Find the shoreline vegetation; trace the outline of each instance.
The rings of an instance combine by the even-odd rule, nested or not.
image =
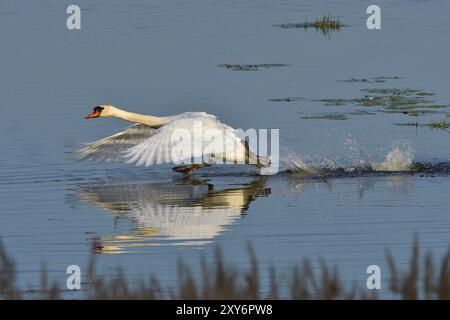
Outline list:
[[[331,266],[322,259],[319,259],[319,271],[314,270],[312,260],[304,259],[293,267],[289,273],[282,276],[273,268],[269,269],[270,284],[266,293],[261,292],[261,275],[257,258],[252,246],[248,242],[249,271],[240,271],[226,263],[220,248],[216,246],[212,265],[203,256],[200,260],[201,279],[195,278],[189,266],[179,259],[177,270],[178,282],[176,288],[163,288],[158,279],[152,275],[149,279],[131,282],[120,268],[111,280],[96,274],[95,267],[95,256],[92,257],[87,270],[87,282],[83,282],[83,286],[90,286],[87,290],[79,291],[82,299],[202,299],[207,300],[226,299],[378,299],[377,290],[370,290],[354,285],[350,290],[344,287],[337,267]],[[450,248],[441,259],[437,267],[430,251],[421,256],[419,252],[419,246],[417,236],[413,244],[408,270],[399,271],[398,265],[390,251],[386,249],[386,257],[389,268],[389,292],[393,299],[450,299]],[[40,286],[38,290],[27,290],[17,287],[15,265],[0,242],[0,299],[62,299],[68,291],[55,282],[50,283],[46,269],[42,267]]]

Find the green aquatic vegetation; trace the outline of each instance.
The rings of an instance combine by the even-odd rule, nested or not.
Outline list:
[[[364,110],[356,110],[352,112],[350,112],[350,115],[376,115],[376,113],[375,112],[371,112]]]
[[[385,96],[384,98],[386,102],[387,107],[394,108],[402,106],[409,106],[416,105],[429,102],[423,99],[414,98],[410,98],[403,96]]]
[[[402,77],[396,76],[376,76],[378,77],[373,77],[374,80],[392,80],[403,79]]]
[[[417,117],[422,115],[439,113],[448,114],[445,112],[439,111],[450,107],[450,104],[436,104],[426,97],[435,95],[422,89],[407,88],[403,89],[393,88],[365,88],[360,91],[367,93],[364,97],[351,99],[331,98],[326,98],[312,101],[320,102],[327,106],[352,106],[375,107],[379,108],[373,112],[380,112],[388,114],[402,114]],[[374,113],[364,113],[360,111],[350,112],[349,115],[368,115]],[[361,79],[351,79],[348,81],[358,81]],[[317,116],[311,116],[310,118],[317,118]],[[321,119],[323,116],[319,116]]]
[[[350,99],[332,98],[319,99],[313,101],[318,101],[330,106],[356,105],[370,107],[381,107],[389,109],[398,109],[401,107],[405,107],[405,109],[420,108],[427,109],[432,108],[430,109],[444,108],[448,106],[442,105],[431,104],[434,102],[423,97],[433,94],[425,92],[421,89],[382,89],[374,88],[360,90],[369,94],[361,98]]]
[[[412,105],[416,105],[424,103],[428,103],[433,102],[425,100],[422,98],[412,98],[407,96],[395,95],[383,95],[379,96],[366,96],[363,98],[357,100],[359,105],[368,106],[379,106],[391,108],[395,108],[399,106]]]
[[[400,105],[396,106],[389,106],[385,108],[388,111],[396,111],[400,112],[409,111],[426,111],[424,112],[430,111],[434,109],[446,108],[448,106],[444,106],[436,105],[437,106],[431,105],[425,105],[427,106],[419,105]]]
[[[423,91],[424,92],[419,92],[415,94],[418,96],[433,96],[434,94],[435,93],[431,93]]]
[[[261,69],[270,68],[282,67],[289,66],[289,64],[277,64],[273,63],[271,64],[243,64],[245,65],[237,64],[223,64],[217,65],[220,67],[236,71],[257,71]]]
[[[344,26],[344,24],[338,19],[334,18],[329,15],[325,15],[320,19],[316,20],[315,22],[311,23],[306,22],[305,25],[306,28],[311,27],[313,27],[317,29],[332,30],[338,30]]]
[[[431,104],[427,105],[420,105],[419,107],[423,109],[437,109],[448,108],[450,105],[438,105]]]
[[[330,98],[325,98],[327,99],[323,99],[315,100],[316,101],[321,102],[328,106],[341,106],[350,104],[354,103],[354,100],[352,99],[348,99]]]
[[[420,89],[410,89],[412,88],[401,89],[393,88],[395,89],[389,88],[368,88],[364,89],[360,91],[366,92],[370,94],[375,94],[390,95],[388,96],[395,95],[414,95],[418,93],[425,92],[424,90]]]
[[[444,105],[426,104],[422,104],[425,102],[420,102],[416,103],[403,105],[404,104],[397,104],[399,105],[392,104],[384,108],[389,111],[389,110],[402,112],[407,111],[418,111],[431,112],[431,113],[436,109],[442,109],[447,108],[450,106],[448,105]]]
[[[432,122],[427,125],[428,126],[431,128],[436,129],[449,129],[450,127],[450,122],[448,122],[445,120],[439,120],[441,121],[436,121]]]
[[[416,116],[428,114],[433,114],[438,112],[434,110],[424,109],[425,110],[417,109],[408,109],[404,110],[398,109],[388,109],[379,111],[390,114],[403,114],[411,116]]]
[[[385,101],[383,97],[366,97],[359,99],[355,99],[356,104],[360,106],[370,107],[381,106],[385,103]]]
[[[303,116],[302,119],[307,119],[324,120],[345,120],[350,119],[344,114],[336,114],[332,113],[334,114],[324,114],[308,116]]]
[[[323,17],[313,22],[309,22],[307,21],[303,23],[288,23],[273,25],[285,29],[302,29],[307,30],[311,28],[321,31],[323,34],[327,35],[333,31],[338,31],[345,26],[343,22],[336,18],[334,18],[328,15],[324,15]]]
[[[434,114],[439,112],[436,109],[448,108],[448,105],[407,105],[405,106],[396,106],[386,107],[383,111],[387,113],[400,113],[405,114],[411,116],[417,116],[427,114]]]
[[[395,123],[395,125],[400,126],[411,126],[416,127],[423,126],[416,122],[407,122],[405,123]]]
[[[438,121],[431,122],[428,124],[422,124],[409,122],[403,123],[397,123],[394,125],[403,126],[425,127],[423,126],[429,127],[435,129],[449,129],[450,127],[450,122],[448,122],[445,120],[442,120]]]
[[[422,115],[429,114],[433,114],[437,113],[437,111],[425,110],[408,110],[401,113],[408,115],[409,116],[417,116],[415,117]]]
[[[350,79],[342,80],[338,80],[338,82],[342,82],[355,83],[367,83],[371,82],[370,80],[363,78],[360,79],[356,78],[352,78]]]
[[[323,103],[328,106],[333,106],[356,105],[368,107],[377,107],[396,108],[402,106],[410,106],[411,108],[416,105],[433,102],[431,101],[425,100],[422,98],[414,98],[402,96],[396,96],[383,95],[379,96],[366,96],[362,98],[350,99],[330,98],[315,100]],[[428,104],[425,108],[432,108],[445,107],[436,105]]]
[[[300,101],[306,99],[302,97],[285,97],[283,98],[275,98],[269,99],[269,101],[274,102],[285,102]]]
[[[338,80],[338,82],[357,83],[384,83],[388,81],[388,80],[401,79],[401,77],[395,76],[378,76],[380,77],[364,78],[352,78],[344,80]]]

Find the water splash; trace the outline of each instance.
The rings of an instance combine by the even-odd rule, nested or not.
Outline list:
[[[411,147],[407,146],[403,149],[398,146],[394,146],[386,155],[384,159],[381,163],[375,163],[372,167],[374,171],[396,172],[407,171],[411,171],[413,164],[414,157]]]
[[[391,148],[382,161],[378,161],[373,157],[364,151],[358,143],[350,138],[344,141],[349,150],[347,158],[343,158],[339,156],[332,158],[320,158],[316,156],[312,161],[310,156],[303,156],[292,151],[288,151],[286,156],[282,157],[280,172],[285,171],[296,174],[315,175],[331,175],[339,173],[372,172],[404,172],[413,170],[414,164],[414,154],[412,149],[408,144],[399,142],[393,144]]]

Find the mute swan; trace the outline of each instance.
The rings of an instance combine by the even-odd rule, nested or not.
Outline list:
[[[99,245],[95,248],[103,253],[119,253],[136,247],[171,243],[175,241],[187,245],[197,245],[207,243],[235,223],[257,198],[269,196],[271,191],[266,185],[266,179],[259,177],[246,184],[229,188],[222,188],[213,184],[208,180],[187,179],[156,182],[113,180],[91,182],[87,184],[79,184],[78,189],[78,195],[81,200],[111,213],[117,218],[126,218],[135,225],[131,230],[115,235],[98,237]]]
[[[235,129],[219,121],[215,116],[202,112],[188,112],[173,116],[161,117],[132,113],[107,104],[95,106],[92,113],[88,114],[85,119],[104,117],[114,117],[136,123],[125,130],[116,134],[88,144],[79,150],[80,159],[111,161],[123,160],[128,163],[149,166],[155,164],[171,163],[186,164],[172,168],[178,172],[189,174],[201,168],[209,166],[214,163],[243,163],[252,165],[261,168],[266,167],[271,163],[268,158],[259,156],[251,151],[247,142],[241,137]]]

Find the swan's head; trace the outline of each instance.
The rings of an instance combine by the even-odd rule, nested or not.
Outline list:
[[[115,108],[113,106],[105,104],[103,104],[101,105],[96,106],[93,108],[93,112],[85,116],[85,119],[88,119],[102,117],[109,117],[113,116]]]

